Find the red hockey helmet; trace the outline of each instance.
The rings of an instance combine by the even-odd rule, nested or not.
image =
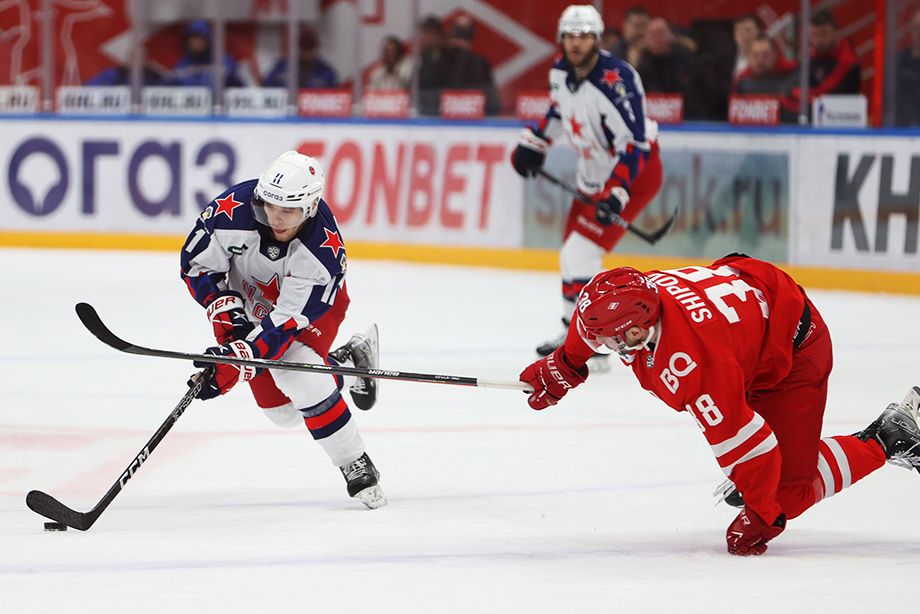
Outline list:
[[[634,325],[648,330],[657,323],[660,311],[660,302],[656,286],[650,279],[636,269],[629,267],[622,267],[599,273],[583,289],[578,299],[576,310],[577,317],[586,337],[590,340],[603,343],[607,340],[615,340],[620,351],[624,350],[623,333]]]

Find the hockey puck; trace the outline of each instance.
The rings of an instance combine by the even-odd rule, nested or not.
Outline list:
[[[67,525],[61,523],[53,522],[45,522],[44,525],[44,531],[67,531]]]

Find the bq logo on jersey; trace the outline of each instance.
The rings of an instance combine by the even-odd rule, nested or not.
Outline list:
[[[672,394],[676,394],[680,384],[679,378],[685,377],[697,367],[697,364],[692,357],[683,352],[676,352],[669,359],[668,367],[662,370],[659,376],[664,385]]]

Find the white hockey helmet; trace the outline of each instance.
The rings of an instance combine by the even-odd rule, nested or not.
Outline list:
[[[602,17],[595,7],[591,5],[569,5],[562,13],[559,19],[557,33],[557,41],[561,41],[564,34],[582,34],[593,33],[599,43],[604,29],[604,25]]]
[[[303,220],[315,217],[324,186],[325,173],[318,160],[292,150],[284,153],[270,163],[260,176],[253,193],[252,203],[254,215],[259,222],[265,225],[270,225],[264,209],[266,203],[282,207],[303,209]]]

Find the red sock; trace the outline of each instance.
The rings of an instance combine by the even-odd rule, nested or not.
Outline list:
[[[836,436],[820,440],[815,480],[810,484],[801,484],[785,486],[781,485],[778,499],[788,518],[793,519],[818,502],[836,494],[883,466],[886,459],[880,445],[875,440],[864,441],[854,436]]]

